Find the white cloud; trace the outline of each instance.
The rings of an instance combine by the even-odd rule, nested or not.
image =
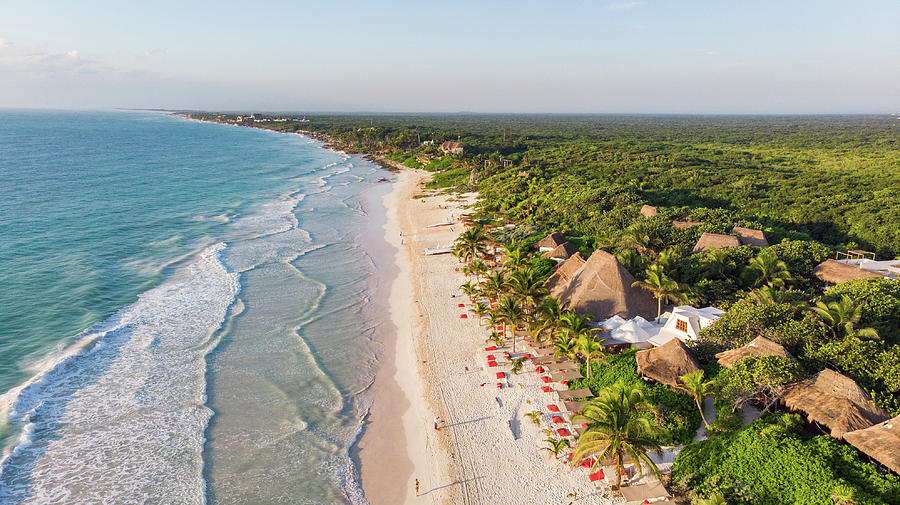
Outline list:
[[[0,69],[10,73],[23,73],[42,74],[68,72],[95,69],[99,67],[97,62],[81,58],[79,51],[75,49],[60,53],[52,52],[41,46],[17,46],[5,40],[0,40]]]
[[[604,5],[604,9],[611,11],[625,11],[630,10],[642,4],[644,2],[636,1],[631,1],[627,2],[615,2]]]

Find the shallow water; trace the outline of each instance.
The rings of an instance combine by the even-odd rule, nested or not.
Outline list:
[[[365,393],[377,367],[382,316],[378,293],[388,281],[377,277],[378,264],[390,258],[379,229],[384,218],[379,198],[390,188],[378,182],[387,172],[366,161],[327,151],[304,137],[193,122],[153,113],[0,112],[0,286],[0,392],[0,412],[6,420],[0,488],[2,503],[142,502],[155,503],[363,503],[349,453],[368,401]]]

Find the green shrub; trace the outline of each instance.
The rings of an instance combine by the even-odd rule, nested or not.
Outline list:
[[[881,475],[875,468],[859,459],[856,450],[827,436],[803,437],[795,432],[798,421],[795,416],[771,415],[758,420],[739,431],[689,445],[679,454],[673,467],[673,479],[696,492],[705,492],[713,482],[724,478],[747,487],[755,496],[753,503],[761,505],[833,505],[832,492],[843,486],[852,487],[858,505],[900,505],[900,479],[891,475]]]

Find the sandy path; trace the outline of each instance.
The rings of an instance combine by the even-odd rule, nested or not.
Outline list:
[[[462,203],[450,201],[456,197],[443,195],[412,199],[429,175],[421,171],[401,171],[390,195],[384,197],[388,212],[386,238],[400,247],[395,260],[399,273],[390,293],[391,317],[397,327],[395,379],[407,401],[408,408],[393,413],[403,428],[384,433],[388,438],[377,443],[386,449],[404,444],[413,471],[406,476],[405,491],[388,502],[389,488],[405,477],[392,472],[389,464],[378,467],[377,453],[362,457],[363,485],[371,505],[418,504],[525,504],[614,503],[589,482],[587,469],[572,469],[539,449],[547,435],[541,430],[552,423],[546,405],[554,402],[554,395],[540,391],[542,384],[530,363],[519,375],[509,375],[507,367],[487,368],[484,349],[487,331],[473,318],[459,319],[466,310],[456,305],[468,302],[457,289],[466,279],[459,271],[460,265],[452,255],[424,256],[424,248],[450,244],[462,230],[462,225],[427,228],[429,224],[456,220]],[[533,424],[524,414],[535,409],[544,413],[541,427]],[[497,389],[496,371],[508,372],[502,389]],[[434,415],[440,416],[443,429],[435,432],[431,423]],[[420,480],[420,497],[414,496],[413,479]],[[568,495],[576,491],[578,499]]]

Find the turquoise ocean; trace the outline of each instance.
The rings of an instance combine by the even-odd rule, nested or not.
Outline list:
[[[161,113],[0,111],[0,504],[142,503],[365,504],[352,451],[370,400],[367,395],[381,356],[393,251],[384,240],[382,196],[389,192],[389,172],[363,159],[329,151],[308,137],[196,122]]]

